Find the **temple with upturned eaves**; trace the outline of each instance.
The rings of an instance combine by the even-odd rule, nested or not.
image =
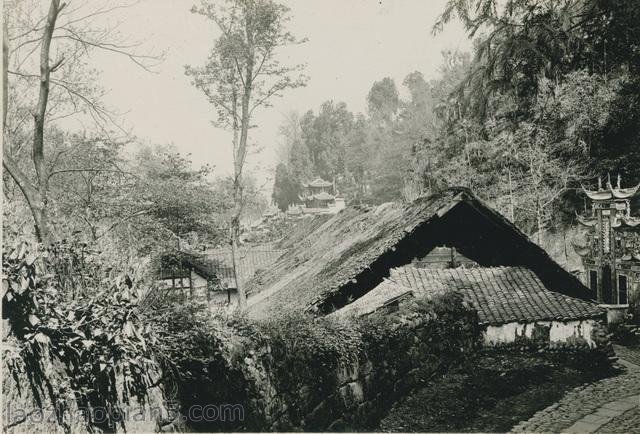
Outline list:
[[[583,191],[591,201],[591,211],[589,215],[577,216],[578,222],[588,228],[586,243],[582,245],[574,245],[576,252],[581,256],[586,273],[586,282],[598,302],[605,305],[618,306],[622,308],[637,304],[640,293],[640,218],[631,214],[631,200],[639,193],[640,185],[622,189],[619,175],[615,188],[608,179],[605,188],[599,178],[597,190],[590,190],[582,186]]]
[[[303,203],[302,212],[306,214],[334,214],[345,208],[345,200],[338,196],[334,183],[326,181],[320,178],[317,178],[310,182],[302,184],[302,193],[299,199]]]

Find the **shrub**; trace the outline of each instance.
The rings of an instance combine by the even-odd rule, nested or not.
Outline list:
[[[40,407],[47,399],[55,406],[58,423],[64,426],[69,394],[75,400],[78,408],[86,410],[88,428],[92,425],[113,430],[122,410],[121,405],[133,397],[143,404],[149,386],[148,369],[152,361],[147,344],[149,328],[144,325],[142,312],[138,303],[141,292],[126,275],[112,273],[102,268],[99,259],[76,243],[63,241],[44,249],[40,246],[21,241],[3,248],[3,317],[8,319],[12,334],[17,340],[20,361],[8,366],[23,366],[28,378],[33,396]],[[98,407],[108,410],[107,419],[98,423],[93,419],[91,410]]]

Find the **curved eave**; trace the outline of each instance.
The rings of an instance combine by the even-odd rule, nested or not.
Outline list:
[[[621,218],[620,221],[621,225],[619,226],[623,226],[631,228],[639,227],[640,225],[640,219],[634,218]]]
[[[611,190],[603,190],[595,191],[586,189],[583,185],[581,185],[582,189],[584,192],[590,199],[595,200],[605,200],[613,198]]]
[[[618,199],[628,199],[636,195],[636,194],[640,188],[640,183],[634,187],[626,188],[625,189],[619,188],[615,188],[609,187],[612,196]]]
[[[593,218],[589,219],[581,216],[580,215],[576,215],[576,217],[579,223],[587,227],[595,227],[597,223],[597,219]]]
[[[590,250],[588,246],[583,246],[572,243],[572,246],[575,252],[580,256],[587,256],[590,254]]]

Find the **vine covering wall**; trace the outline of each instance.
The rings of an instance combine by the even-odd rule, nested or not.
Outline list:
[[[266,322],[253,322],[243,319],[216,319],[215,338],[206,357],[185,357],[191,350],[203,356],[198,343],[202,338],[187,334],[182,348],[183,360],[174,359],[176,370],[181,371],[180,400],[185,413],[193,405],[241,404],[244,409],[244,419],[194,423],[194,428],[210,430],[327,430],[372,429],[393,402],[424,379],[443,371],[449,366],[474,352],[479,344],[481,335],[476,312],[464,304],[459,294],[453,293],[430,300],[418,301],[392,315],[378,316],[351,322],[303,316],[289,316]],[[209,327],[205,334],[213,333]]]

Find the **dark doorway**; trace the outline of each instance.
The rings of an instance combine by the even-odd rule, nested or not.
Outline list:
[[[618,303],[621,304],[627,304],[628,302],[628,289],[627,276],[623,275],[619,275],[618,278]]]
[[[595,270],[589,270],[589,286],[591,290],[593,298],[597,300],[598,292],[598,272]]]
[[[611,269],[609,265],[605,265],[602,270],[602,302],[605,304],[611,304],[613,301],[612,283],[611,274]]]

